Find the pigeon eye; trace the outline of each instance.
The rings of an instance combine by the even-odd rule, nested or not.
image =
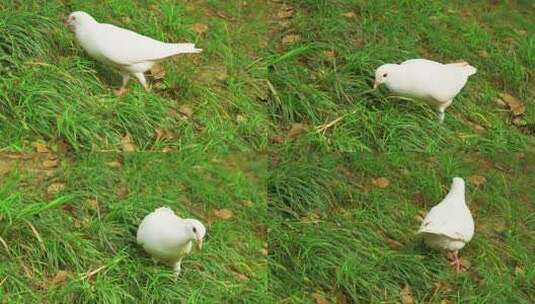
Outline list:
[[[192,229],[195,234],[197,231],[197,230],[194,226]]]
[[[383,77],[387,77],[388,73],[384,73],[386,74],[383,74]]]

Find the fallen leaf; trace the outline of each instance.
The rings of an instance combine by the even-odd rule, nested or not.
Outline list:
[[[48,159],[43,161],[42,166],[45,168],[54,168],[58,166],[59,162],[57,159],[52,160]]]
[[[523,103],[512,95],[505,93],[501,93],[503,94],[499,94],[500,97],[503,101],[511,110],[515,116],[522,115],[525,111],[525,107]]]
[[[106,162],[106,165],[112,168],[118,168],[122,166],[121,162],[117,160],[112,160],[114,161]]]
[[[179,108],[178,112],[182,114],[188,118],[191,118],[193,115],[193,110],[187,105],[183,105]]]
[[[302,134],[305,130],[305,126],[303,124],[299,123],[296,123],[292,124],[290,129],[288,132],[288,137],[291,138],[295,138]]]
[[[379,177],[372,180],[372,184],[376,187],[381,188],[387,188],[390,184],[390,182],[387,178],[383,177]]]
[[[283,36],[282,43],[283,45],[287,45],[295,43],[301,40],[301,36],[297,34],[289,34],[284,37]]]
[[[58,271],[54,277],[52,279],[50,283],[52,284],[50,285],[55,285],[60,284],[66,281],[66,280],[68,276],[68,272],[66,271],[60,270],[62,271]]]
[[[268,256],[268,249],[264,248],[263,247],[260,251],[260,253],[264,256]]]
[[[45,144],[39,142],[35,142],[31,144],[36,150],[39,153],[49,153],[50,151]]]
[[[197,23],[193,25],[191,29],[198,34],[203,34],[208,30],[208,26],[205,24],[201,23]]]
[[[474,185],[478,187],[486,183],[487,181],[485,177],[484,176],[474,175],[469,177],[469,181]]]
[[[435,288],[434,291],[437,292],[443,292],[447,293],[451,291],[452,290],[446,282],[439,281],[434,283]]]
[[[132,139],[129,134],[126,134],[121,140],[122,148],[124,152],[132,152],[136,151],[136,147],[132,140]]]
[[[394,240],[395,239],[386,238],[386,240],[385,240],[389,248],[393,249],[394,250],[398,250],[402,248],[403,246],[403,244],[398,241]]]
[[[51,184],[47,187],[47,193],[49,194],[53,194],[58,192],[64,189],[65,187],[65,183],[61,182],[55,182]]]
[[[331,58],[335,58],[336,56],[336,52],[332,50],[326,50],[328,51],[323,51],[323,54],[327,57]]]
[[[154,64],[150,70],[150,73],[153,79],[155,80],[159,80],[163,79],[166,73],[162,65],[158,64]]]
[[[467,259],[465,257],[461,257],[460,260],[461,266],[462,268],[467,270],[471,268],[471,262]]]
[[[350,12],[342,13],[341,16],[348,18],[353,18],[357,16],[355,12],[351,11]]]
[[[280,19],[284,19],[289,18],[293,16],[293,12],[294,12],[292,7],[291,6],[283,5],[281,9],[277,14],[277,17]]]
[[[128,189],[125,183],[121,181],[117,187],[116,192],[117,197],[121,199],[125,199],[128,195]]]
[[[241,273],[236,271],[231,271],[236,278],[240,281],[245,282],[243,281],[248,281],[249,279],[249,277],[244,274]]]
[[[346,296],[342,291],[338,291],[336,295],[336,304],[348,304],[349,302],[348,298]]]
[[[174,136],[171,133],[171,132],[166,129],[161,128],[157,128],[155,131],[156,135],[156,142],[158,142],[163,139],[172,140]]]
[[[99,210],[99,204],[97,200],[98,199],[88,199],[86,202],[91,209],[95,210]]]
[[[312,296],[314,299],[316,304],[327,304],[329,303],[322,294],[321,294],[317,292],[315,293],[313,293]]]
[[[408,285],[404,285],[406,286],[401,290],[400,295],[402,304],[414,304],[414,300],[413,299],[411,290],[409,286]]]
[[[233,212],[229,209],[225,208],[221,209],[218,209],[214,210],[214,215],[219,218],[225,220],[229,219],[233,216]]]

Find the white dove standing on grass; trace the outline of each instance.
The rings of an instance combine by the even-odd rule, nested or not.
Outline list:
[[[436,107],[439,113],[440,122],[444,122],[445,110],[451,105],[455,97],[465,85],[469,77],[477,72],[477,69],[465,62],[445,64],[425,59],[412,59],[399,64],[385,64],[381,66],[376,70],[375,75],[374,90],[380,85],[384,84],[394,93],[402,96],[421,99]]]
[[[95,59],[111,66],[119,70],[123,77],[121,89],[115,91],[116,95],[121,95],[125,92],[131,73],[137,78],[147,91],[148,87],[144,74],[147,71],[156,63],[165,59],[179,54],[188,53],[199,53],[203,50],[197,48],[191,43],[164,43],[123,28],[108,24],[98,22],[90,15],[82,11],[78,11],[70,14],[66,23],[69,28],[74,32],[78,41],[88,54]]]
[[[137,243],[143,247],[145,251],[151,255],[154,260],[173,265],[176,275],[180,275],[182,259],[191,252],[193,243],[195,241],[199,249],[201,249],[206,230],[203,224],[197,220],[193,219],[183,219],[177,216],[170,208],[164,207],[160,207],[145,217],[142,221],[137,231]]]
[[[474,221],[465,201],[465,186],[463,178],[455,177],[452,184],[450,191],[447,195],[438,205],[434,206],[426,216],[417,234],[422,234],[426,245],[432,248],[446,250],[453,253],[453,261],[451,264],[455,266],[456,271],[459,272],[461,268],[460,260],[458,257],[458,251],[464,247],[472,238],[474,234]]]

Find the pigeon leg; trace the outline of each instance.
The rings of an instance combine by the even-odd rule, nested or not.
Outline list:
[[[447,108],[452,104],[452,100],[450,100],[442,104],[438,107],[439,115],[439,119],[440,123],[443,123],[445,116],[445,112],[446,108]]]
[[[453,254],[453,261],[449,264],[454,266],[457,273],[461,272],[461,262],[458,256],[458,251],[454,251]]]
[[[181,270],[181,263],[182,259],[180,259],[174,264],[174,268],[175,274],[177,276],[180,274]]]
[[[126,86],[128,83],[130,78],[129,74],[125,74],[127,73],[123,74],[122,75],[123,79],[122,80],[122,85],[119,89],[115,90],[114,91],[114,92],[116,96],[120,96],[124,94],[126,91]]]
[[[139,81],[147,92],[149,89],[147,84],[146,79],[143,73],[139,72],[140,73],[134,73],[134,75]]]

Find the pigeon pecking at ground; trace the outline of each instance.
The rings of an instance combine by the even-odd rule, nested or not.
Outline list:
[[[137,243],[143,247],[145,251],[151,255],[153,260],[173,265],[176,275],[180,274],[182,259],[191,252],[193,242],[196,242],[199,249],[201,249],[206,230],[203,224],[197,220],[193,219],[183,219],[177,216],[170,208],[164,207],[160,207],[145,217],[142,221],[137,231]]]
[[[422,234],[426,245],[432,248],[446,250],[453,253],[453,261],[451,264],[455,266],[456,271],[459,272],[461,268],[461,264],[458,255],[458,251],[464,247],[472,238],[474,234],[474,221],[465,201],[465,186],[463,178],[455,177],[452,184],[450,191],[444,199],[437,205],[432,208],[426,216],[417,234]]]
[[[78,11],[70,14],[65,24],[75,33],[77,40],[80,44],[91,57],[120,71],[123,77],[121,88],[115,91],[116,95],[121,95],[125,92],[131,73],[137,78],[147,91],[148,87],[144,74],[147,71],[156,63],[172,56],[187,53],[199,53],[203,50],[197,48],[191,43],[164,43],[123,28],[118,27],[110,24],[99,23],[90,15],[82,11]]]
[[[384,84],[395,94],[407,97],[421,99],[436,107],[439,113],[440,122],[443,122],[446,108],[450,106],[456,96],[466,84],[468,77],[476,73],[477,69],[465,62],[445,64],[425,59],[412,59],[399,64],[385,64],[381,66],[376,70],[375,75],[374,90],[380,85]]]

